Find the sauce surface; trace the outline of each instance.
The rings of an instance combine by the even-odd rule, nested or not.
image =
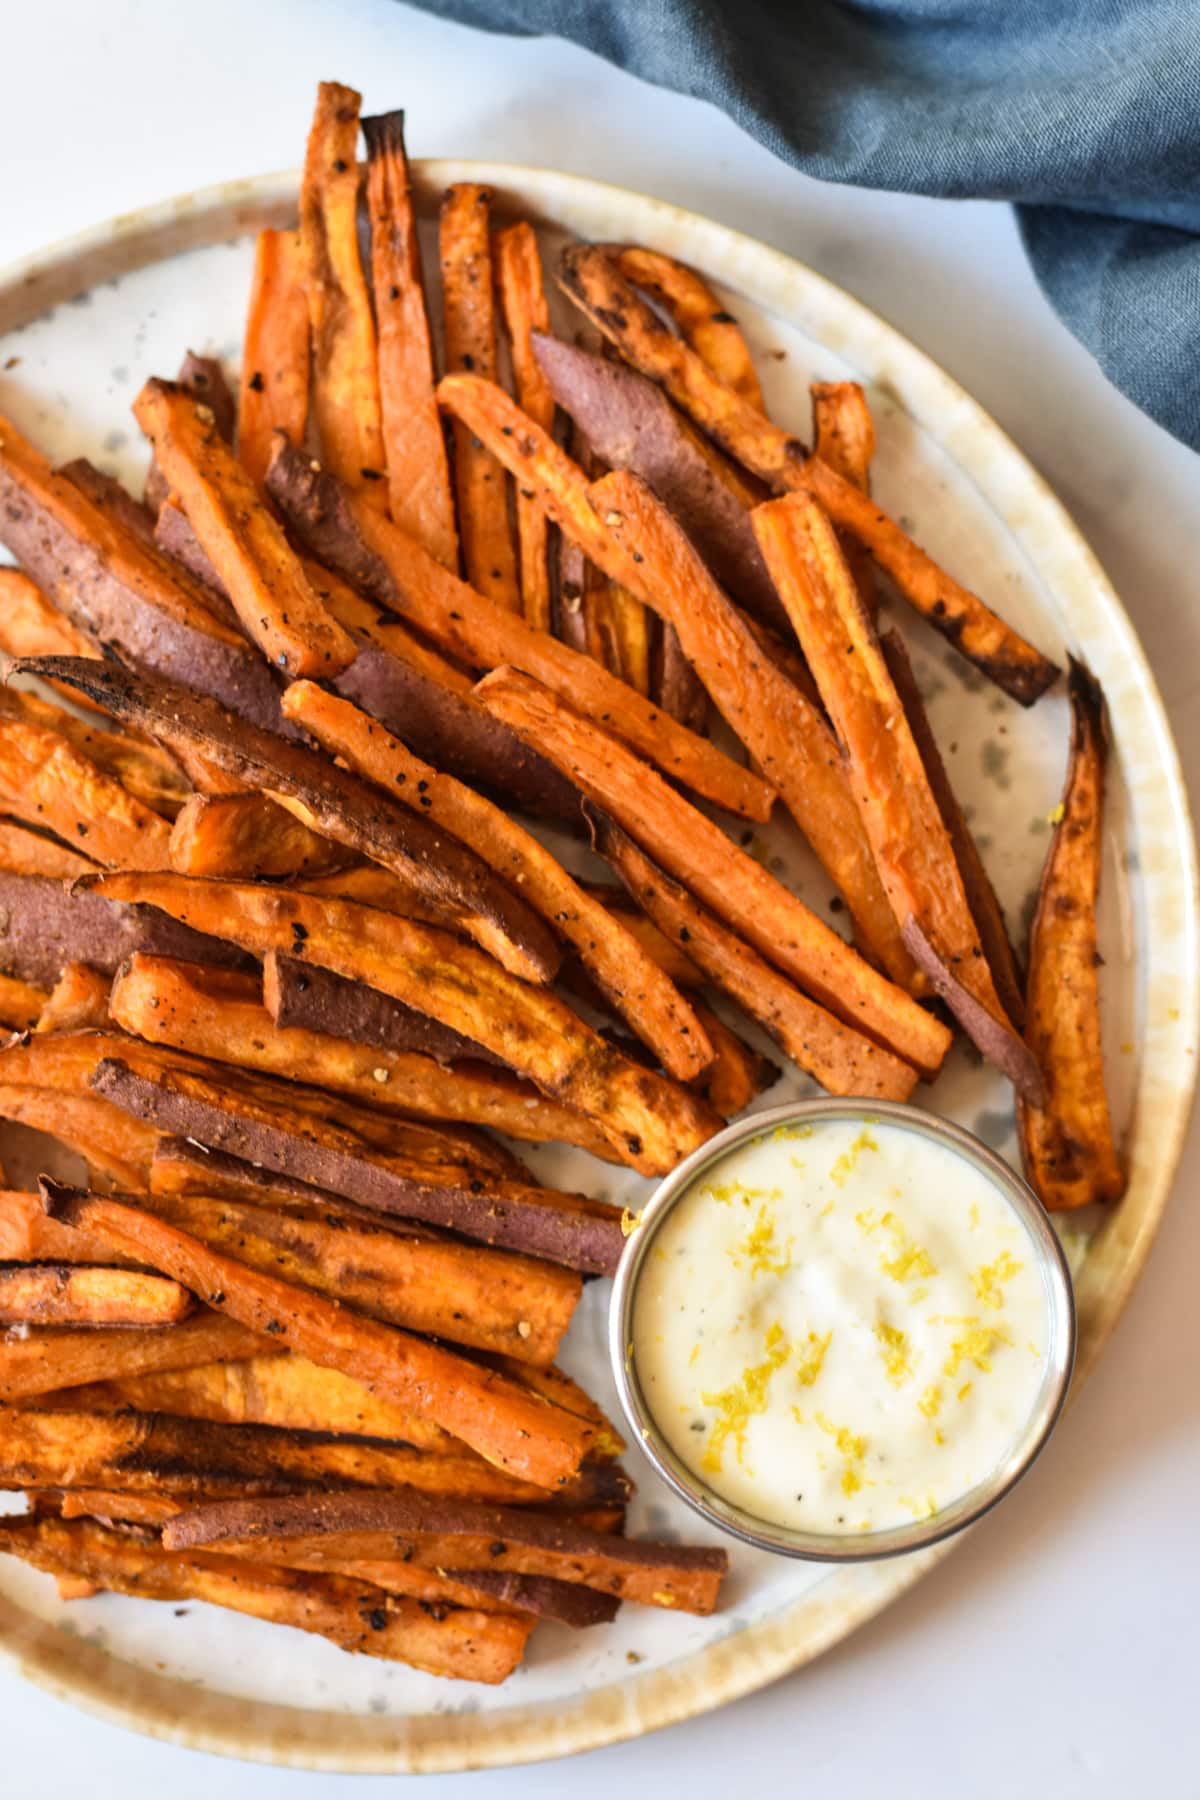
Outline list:
[[[1051,1314],[1034,1243],[1005,1194],[980,1169],[950,1148],[894,1124],[850,1119],[781,1126],[741,1144],[696,1180],[663,1221],[641,1267],[633,1309],[633,1353],[646,1404],[677,1456],[716,1493],[766,1523],[838,1535],[888,1528],[933,1515],[987,1478],[1017,1440],[1035,1408],[1043,1379]]]

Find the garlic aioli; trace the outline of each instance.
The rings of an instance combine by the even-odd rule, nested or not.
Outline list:
[[[886,1529],[934,1515],[991,1475],[1023,1433],[1041,1393],[1052,1317],[1035,1244],[1003,1191],[967,1157],[919,1132],[881,1121],[851,1118],[782,1125],[741,1143],[691,1184],[658,1228],[640,1269],[632,1310],[632,1350],[646,1406],[673,1451],[712,1491],[765,1523],[813,1533],[848,1534]]]

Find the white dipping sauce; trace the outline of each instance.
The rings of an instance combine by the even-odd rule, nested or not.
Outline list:
[[[765,1523],[820,1533],[855,1533],[892,1527],[937,1513],[990,1475],[1018,1439],[1037,1406],[1052,1319],[1034,1244],[1001,1188],[950,1147],[896,1125],[851,1119],[781,1127],[744,1142],[696,1180],[667,1215],[642,1263],[633,1308],[633,1354],[646,1405],[672,1449],[713,1491]]]

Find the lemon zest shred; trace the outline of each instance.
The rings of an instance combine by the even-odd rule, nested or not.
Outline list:
[[[721,1390],[701,1393],[703,1404],[717,1409],[719,1415],[714,1424],[701,1460],[703,1469],[720,1473],[725,1445],[732,1436],[738,1460],[744,1466],[745,1434],[751,1418],[766,1411],[767,1389],[772,1376],[789,1358],[791,1347],[780,1324],[776,1321],[767,1331],[765,1341],[765,1359],[759,1364],[745,1367],[740,1380]]]
[[[727,1253],[736,1268],[748,1267],[752,1282],[760,1273],[782,1275],[791,1267],[794,1238],[789,1238],[784,1246],[775,1243],[775,1222],[765,1204],[760,1207],[754,1224],[743,1241],[729,1249]]]
[[[626,1207],[622,1212],[620,1223],[621,1232],[625,1238],[629,1238],[641,1226],[643,1215],[641,1211],[635,1213]]]
[[[848,1426],[836,1426],[823,1412],[817,1412],[816,1421],[820,1429],[833,1438],[837,1449],[844,1461],[840,1481],[842,1492],[848,1496],[861,1490],[864,1484],[862,1464],[866,1454],[867,1441],[864,1436],[854,1434]]]
[[[912,1377],[912,1368],[909,1341],[905,1332],[880,1320],[874,1327],[874,1334],[881,1347],[885,1372],[892,1385],[899,1387]]]
[[[943,1397],[941,1389],[935,1385],[930,1385],[917,1403],[919,1411],[927,1418],[931,1420],[937,1417],[940,1411]]]
[[[992,1355],[999,1346],[1012,1344],[1012,1337],[1004,1327],[983,1324],[978,1319],[968,1317],[944,1322],[963,1324],[966,1328],[964,1334],[952,1342],[949,1353],[943,1366],[946,1377],[952,1379],[964,1362],[972,1363],[980,1373],[990,1372]]]
[[[830,1170],[830,1178],[837,1186],[844,1186],[848,1178],[855,1168],[861,1153],[868,1150],[878,1152],[879,1146],[865,1125],[860,1131],[848,1150],[840,1154],[835,1160]]]
[[[976,1296],[980,1303],[996,1311],[1004,1306],[1003,1284],[1013,1279],[1021,1270],[1023,1265],[1015,1260],[1006,1248],[991,1264],[984,1264],[972,1272],[970,1277]]]
[[[807,1344],[798,1351],[797,1378],[802,1386],[812,1386],[820,1374],[832,1337],[831,1329],[822,1338],[810,1330],[807,1335]]]

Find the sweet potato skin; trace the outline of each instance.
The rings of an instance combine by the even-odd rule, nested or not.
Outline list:
[[[1060,811],[1044,867],[1030,941],[1026,1039],[1046,1078],[1046,1098],[1040,1109],[1019,1098],[1018,1129],[1025,1175],[1050,1211],[1068,1210],[1095,1201],[1117,1201],[1125,1191],[1126,1178],[1117,1149],[1106,1094],[1101,1043],[1096,905],[1100,881],[1105,782],[1108,746],[1106,710],[1102,690],[1083,664],[1072,658],[1068,675],[1072,722],[1069,762]]]
[[[349,981],[303,959],[272,951],[264,957],[263,999],[270,1016],[280,1029],[298,1028],[396,1052],[416,1052],[445,1065],[467,1057],[501,1063],[482,1046],[425,1015],[358,981]]]

